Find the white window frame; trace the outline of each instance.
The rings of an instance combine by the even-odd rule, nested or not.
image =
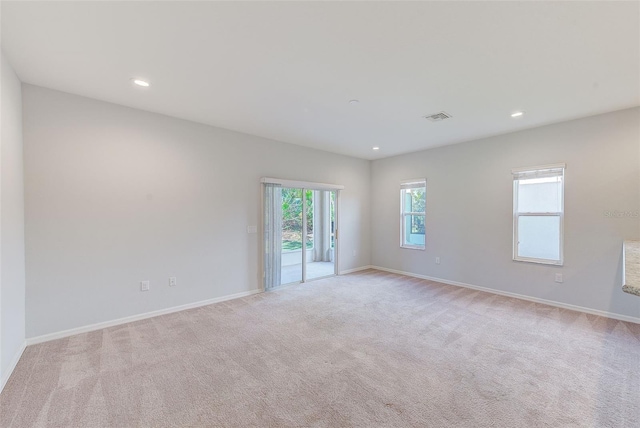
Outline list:
[[[557,164],[543,165],[534,167],[518,168],[512,170],[513,178],[513,260],[517,261],[563,266],[564,240],[564,198],[565,174],[566,164],[562,163]],[[559,260],[518,256],[518,221],[520,216],[554,216],[559,217]],[[518,212],[518,188],[519,180],[526,179],[549,176],[561,176],[560,212]]]
[[[400,187],[400,247],[405,249],[426,250],[426,178],[418,178],[420,179],[402,180]],[[410,216],[417,216],[420,215],[424,217],[425,231],[425,245],[416,245],[406,244],[405,235],[405,217]],[[405,212],[404,195],[406,189],[411,189],[414,188],[425,188],[425,212]]]

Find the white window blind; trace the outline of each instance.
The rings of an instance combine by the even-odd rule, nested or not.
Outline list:
[[[412,180],[402,181],[401,184],[401,189],[407,189],[424,188],[426,185],[426,179],[419,179],[417,180]]]
[[[519,180],[538,179],[554,177],[560,177],[564,175],[565,164],[556,164],[554,165],[536,167],[513,169],[512,172],[514,180]]]

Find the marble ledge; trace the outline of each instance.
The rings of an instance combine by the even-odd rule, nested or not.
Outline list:
[[[640,241],[624,241],[623,248],[624,259],[623,286],[623,291],[640,297]]]

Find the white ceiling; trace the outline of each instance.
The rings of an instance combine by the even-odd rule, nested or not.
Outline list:
[[[338,3],[318,2],[195,2],[2,2],[2,48],[22,81],[33,84],[264,137],[368,159],[374,159],[640,105],[640,2],[342,2]],[[443,122],[431,123],[421,117],[444,110],[454,117]],[[148,89],[134,88],[129,81],[133,77],[148,79],[152,86]],[[510,112],[524,110],[525,116],[512,120]],[[349,99],[360,99],[357,105],[348,104]]]

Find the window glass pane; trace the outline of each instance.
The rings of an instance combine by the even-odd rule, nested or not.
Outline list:
[[[425,245],[425,215],[405,215],[403,224],[404,230],[404,245],[421,246]]]
[[[519,257],[526,257],[551,260],[560,260],[560,216],[518,216],[518,242],[517,249]]]
[[[425,188],[404,189],[404,212],[425,212]]]
[[[550,178],[534,179],[518,180],[518,212],[560,212],[561,208],[562,177],[552,177]]]

